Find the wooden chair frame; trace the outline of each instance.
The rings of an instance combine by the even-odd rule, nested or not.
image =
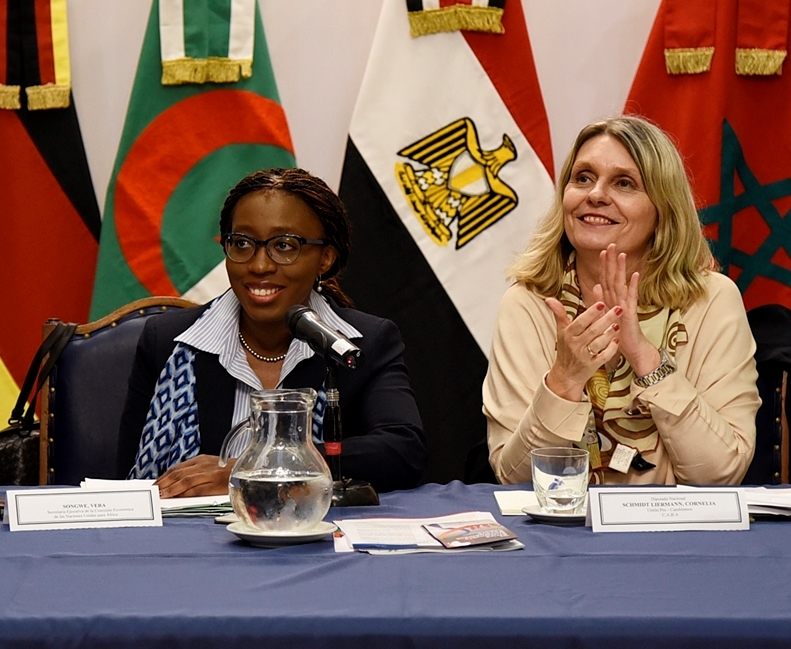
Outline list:
[[[159,307],[162,311],[166,311],[171,307],[186,308],[197,305],[193,301],[178,297],[158,297],[154,296],[137,300],[123,306],[109,314],[95,321],[78,325],[73,337],[89,338],[94,332],[109,327],[115,327],[120,320],[137,311],[143,315],[153,307]],[[51,412],[49,397],[54,391],[48,378],[42,389],[40,439],[40,461],[39,482],[43,485],[47,484],[49,474],[55,470],[49,466],[49,445],[55,441],[51,438],[50,423],[55,414]],[[58,323],[59,319],[49,319],[43,326],[43,338],[45,339]]]
[[[781,474],[780,478],[782,484],[789,484],[789,468],[791,449],[789,443],[788,400],[787,402],[788,392],[788,372],[784,370],[781,391],[781,446],[780,450],[781,460]]]

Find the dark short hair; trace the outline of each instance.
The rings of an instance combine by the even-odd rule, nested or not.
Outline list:
[[[230,191],[221,210],[219,223],[221,235],[231,232],[233,211],[241,198],[249,194],[260,191],[281,191],[297,197],[313,210],[322,224],[326,238],[339,254],[333,265],[323,277],[328,278],[335,276],[346,266],[350,250],[350,225],[346,209],[335,192],[321,179],[300,168],[272,168],[254,172],[241,180]]]

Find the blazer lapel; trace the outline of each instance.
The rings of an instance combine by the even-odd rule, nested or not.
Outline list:
[[[235,398],[236,380],[220,365],[216,355],[197,352],[195,362],[196,397],[198,402],[198,412],[201,436],[201,453],[217,455],[224,439],[231,428]],[[298,364],[283,380],[283,388],[311,387],[317,390],[322,386],[326,369],[325,361],[318,354]]]
[[[219,363],[217,355],[198,352],[195,359],[195,370],[196,392],[201,440],[201,453],[214,455],[218,455],[223,441],[231,428],[235,398],[236,381]]]
[[[319,390],[324,381],[326,369],[326,364],[323,358],[316,353],[313,356],[300,362],[284,379],[283,384],[283,388],[295,388],[310,387]]]

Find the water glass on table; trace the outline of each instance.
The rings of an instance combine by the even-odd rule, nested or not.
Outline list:
[[[543,513],[577,515],[584,513],[589,476],[589,458],[588,451],[574,447],[550,447],[531,450],[532,479],[536,496]]]

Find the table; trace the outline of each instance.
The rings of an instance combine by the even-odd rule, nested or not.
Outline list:
[[[176,647],[203,648],[422,647],[487,648],[638,647],[642,649],[700,647],[791,647],[791,522],[755,522],[749,532],[698,532],[593,534],[589,528],[557,528],[498,514],[492,491],[505,487],[453,483],[382,495],[380,508],[331,509],[327,519],[356,516],[432,516],[470,510],[488,510],[518,534],[526,549],[512,552],[447,555],[372,556],[360,553],[335,554],[330,541],[276,549],[258,549],[244,544],[222,526],[205,519],[167,519],[163,527],[12,533],[0,528],[0,647]]]

